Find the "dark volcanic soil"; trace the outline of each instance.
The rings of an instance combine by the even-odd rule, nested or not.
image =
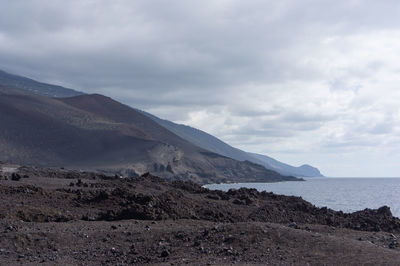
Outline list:
[[[248,189],[232,190],[228,192],[211,191],[193,183],[180,182],[169,182],[154,176],[146,175],[133,179],[127,179],[83,172],[22,167],[16,170],[11,167],[3,167],[0,177],[0,264],[63,265],[128,265],[133,264],[188,265],[269,265],[400,265],[400,247],[397,239],[400,238],[400,220],[392,216],[389,207],[383,207],[377,210],[366,210],[349,214],[316,207],[298,197],[289,197]]]

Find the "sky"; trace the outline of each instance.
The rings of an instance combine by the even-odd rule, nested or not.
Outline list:
[[[182,0],[62,0],[0,0],[0,69],[46,82],[61,85],[89,93],[102,93],[129,105],[149,112],[166,119],[198,128],[212,134],[231,145],[244,150],[268,155],[292,165],[310,164],[319,168],[325,176],[400,177],[400,46],[400,2],[387,0],[278,0],[204,0],[200,1]]]

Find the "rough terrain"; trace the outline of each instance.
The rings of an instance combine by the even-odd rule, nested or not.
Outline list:
[[[174,265],[269,265],[400,265],[400,220],[392,216],[389,207],[383,207],[377,210],[366,210],[350,214],[335,211],[325,208],[318,208],[298,197],[288,197],[249,189],[231,190],[227,192],[211,191],[193,183],[178,181],[172,182],[147,174],[134,178],[123,178],[87,172],[2,165],[0,175],[0,264],[20,265],[141,265],[145,264]]]

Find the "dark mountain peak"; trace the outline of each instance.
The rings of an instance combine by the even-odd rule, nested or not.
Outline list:
[[[36,81],[32,79],[8,73],[0,69],[0,84],[6,86],[10,86],[25,90],[33,94],[51,97],[59,98],[75,96],[84,94],[84,93],[71,89],[56,85],[49,84]]]

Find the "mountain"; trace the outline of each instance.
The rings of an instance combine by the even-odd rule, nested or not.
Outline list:
[[[35,94],[40,95],[52,97],[60,97],[58,98],[66,97],[70,97],[84,94],[83,93],[70,89],[59,86],[43,83],[24,77],[8,73],[4,71],[0,70],[0,83],[4,86],[11,86],[25,90]]]
[[[278,172],[284,175],[292,175],[302,177],[323,177],[323,176],[318,169],[312,166],[306,164],[299,167],[295,167],[281,162],[275,159],[268,156],[254,153],[246,153],[249,155],[255,158],[255,160],[249,160],[251,161],[255,161],[259,162],[267,168]]]
[[[305,165],[299,167],[295,167],[278,161],[270,157],[264,155],[248,153],[233,147],[227,144],[215,137],[203,131],[187,126],[174,123],[170,121],[161,119],[153,115],[143,111],[136,109],[135,110],[149,117],[160,125],[187,141],[206,150],[240,161],[247,161],[262,165],[268,169],[276,171],[283,175],[290,175],[302,177],[313,177],[322,176],[318,169],[311,166]],[[6,86],[9,91],[13,88],[17,88],[21,89],[13,92],[17,94],[33,94],[52,97],[63,98],[84,95],[84,93],[59,86],[43,83],[27,78],[5,72],[0,70],[0,85]]]
[[[143,111],[137,110],[140,112],[149,117],[159,124],[175,134],[199,147],[240,161],[244,161],[246,160],[261,164],[262,162],[257,160],[243,151],[233,147],[227,144],[215,137],[205,132],[195,128],[181,124],[177,124],[167,120],[161,119],[153,115]]]
[[[260,165],[247,161],[238,161],[209,151],[186,141],[139,112],[110,98],[98,94],[82,95],[66,98],[52,98],[35,94],[12,86],[0,86],[0,157],[0,161],[11,161],[16,163],[52,167],[64,166],[73,168],[96,169],[107,171],[118,171],[132,176],[150,172],[168,179],[191,180],[200,183],[229,182],[264,182],[288,180],[297,180],[293,177],[285,177]]]
[[[301,177],[321,177],[322,175],[317,168],[307,165],[303,165],[299,167],[295,167],[278,161],[270,157],[259,154],[249,153],[233,147],[213,136],[203,131],[185,125],[177,124],[167,120],[161,119],[153,115],[143,111],[137,110],[140,112],[154,120],[156,122],[182,138],[204,149],[241,161],[248,161],[262,165],[268,169],[276,171],[283,175],[289,175]]]

